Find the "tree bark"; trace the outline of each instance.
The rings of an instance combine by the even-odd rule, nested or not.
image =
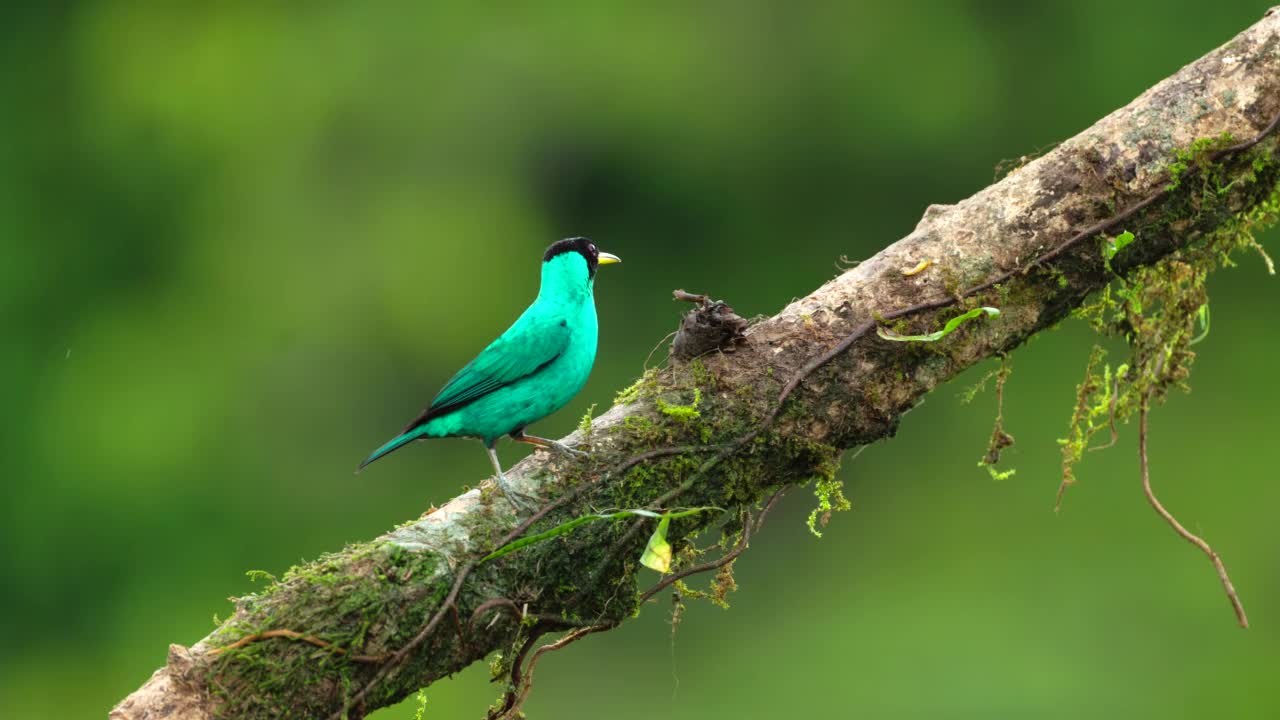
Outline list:
[[[239,599],[233,618],[189,649],[172,644],[166,665],[110,713],[114,720],[364,716],[501,649],[531,647],[537,636],[550,630],[609,627],[631,617],[640,605],[638,561],[653,520],[600,520],[492,560],[481,560],[521,528],[525,537],[601,509],[715,506],[727,511],[726,544],[738,543],[755,507],[777,489],[832,476],[843,450],[892,436],[902,416],[932,389],[977,362],[1012,350],[1041,329],[1054,325],[1115,275],[1105,266],[1095,235],[1130,230],[1138,239],[1110,264],[1120,275],[1157,262],[1271,196],[1280,177],[1280,152],[1275,137],[1206,158],[1238,180],[1209,201],[1195,182],[1170,183],[1170,165],[1199,139],[1231,135],[1218,148],[1269,133],[1280,110],[1280,8],[1272,8],[1260,22],[1043,156],[956,205],[932,205],[911,234],[746,331],[744,338],[724,349],[646,376],[605,414],[563,441],[591,453],[584,461],[537,453],[507,472],[515,488],[544,499],[544,513],[532,526],[486,484],[373,541],[357,544],[294,570],[259,594]],[[971,322],[934,345],[887,342],[866,330],[891,320],[901,334],[936,330],[963,305],[998,306],[1000,316]],[[679,568],[693,563],[691,538],[725,517],[711,511],[675,520],[669,533]]]

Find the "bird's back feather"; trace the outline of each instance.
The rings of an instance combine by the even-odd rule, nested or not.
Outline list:
[[[451,379],[426,409],[405,428],[406,433],[428,422],[465,406],[501,388],[537,373],[556,359],[568,347],[570,332],[563,317],[535,303],[505,332]]]

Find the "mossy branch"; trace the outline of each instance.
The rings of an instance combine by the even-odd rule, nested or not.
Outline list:
[[[610,507],[665,512],[676,506],[726,508],[671,520],[666,537],[673,551],[672,575],[653,587],[665,587],[701,568],[726,571],[757,530],[762,513],[783,488],[815,481],[835,498],[834,476],[842,451],[894,435],[901,416],[938,385],[982,360],[1010,352],[1035,333],[1058,322],[1117,277],[1135,278],[1276,199],[1280,162],[1277,140],[1268,135],[1280,114],[1280,12],[1272,10],[1263,20],[1080,134],[955,206],[931,206],[911,234],[769,318],[750,326],[729,352],[715,352],[647,374],[611,408],[564,442],[591,448],[590,459],[570,461],[537,453],[507,473],[516,489],[550,499],[533,517],[519,518],[485,485],[377,539],[355,545],[293,570],[261,592],[238,600],[234,616],[190,649],[171,645],[167,664],[111,713],[116,720],[172,718],[362,717],[499,650],[509,650],[494,670],[511,688],[499,713],[516,713],[532,677],[522,663],[546,632],[571,629],[571,635],[536,651],[530,661],[583,635],[609,629],[635,615],[654,591],[641,591],[639,558],[646,540],[640,521],[585,523],[481,563],[498,548]],[[932,344],[886,342],[873,332],[882,323],[899,335],[928,335],[962,312],[985,306],[1000,308],[1000,316],[960,325]],[[720,558],[711,560],[694,538],[713,529],[720,533]],[[1136,239],[1122,247],[1101,243],[1124,232]]]

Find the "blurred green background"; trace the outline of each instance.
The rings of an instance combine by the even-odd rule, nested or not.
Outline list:
[[[1046,3],[1005,2],[788,4],[759,2],[522,4],[436,3],[9,3],[0,18],[0,315],[3,321],[0,517],[0,717],[100,717],[163,663],[168,642],[194,643],[231,609],[224,598],[253,591],[246,569],[274,571],[388,529],[489,473],[478,443],[458,441],[416,446],[355,478],[353,466],[422,407],[444,380],[516,316],[536,291],[538,255],[555,238],[584,233],[627,261],[598,279],[602,350],[594,377],[575,403],[537,428],[554,437],[640,372],[644,356],[677,322],[669,291],[678,286],[728,299],[745,315],[772,312],[834,275],[837,257],[863,258],[911,230],[927,203],[957,201],[992,181],[994,165],[1073,134],[1260,18],[1267,3],[1166,1]],[[955,398],[985,367],[934,393],[893,441],[874,446],[842,470],[854,505],[817,541],[803,527],[813,499],[795,491],[741,562],[731,611],[694,604],[673,638],[666,606],[544,661],[528,710],[536,717],[1235,718],[1280,717],[1280,569],[1277,565],[1274,367],[1280,287],[1253,257],[1214,280],[1214,323],[1187,396],[1177,396],[1153,417],[1153,479],[1166,504],[1224,555],[1255,625],[1239,631],[1208,562],[1154,517],[1139,491],[1132,426],[1117,449],[1089,455],[1060,515],[1052,513],[1062,434],[1092,338],[1071,322],[1018,352],[1005,409],[1017,477],[997,484],[975,466],[991,429],[992,395],[965,406]],[[498,692],[480,666],[429,689],[429,717],[477,718]],[[413,717],[408,705],[379,713],[379,720]],[[525,450],[503,445],[509,463]]]

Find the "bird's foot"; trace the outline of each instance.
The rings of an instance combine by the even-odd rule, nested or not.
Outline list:
[[[505,498],[511,503],[517,514],[534,512],[543,500],[535,495],[520,492],[512,487],[503,474],[498,474],[495,479]]]
[[[569,446],[554,440],[548,440],[546,445],[540,447],[547,449],[553,449],[563,455],[575,459],[579,459],[588,457],[588,453],[569,447]]]
[[[588,457],[588,453],[572,448],[558,441],[535,436],[527,435],[522,432],[511,433],[512,439],[521,442],[533,445],[538,448],[548,450],[554,450],[565,456],[576,459]]]

